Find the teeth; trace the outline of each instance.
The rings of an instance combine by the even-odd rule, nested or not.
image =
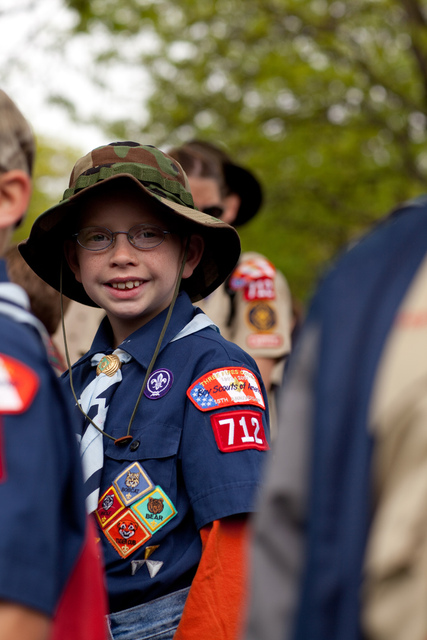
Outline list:
[[[128,282],[112,283],[112,287],[116,289],[122,289],[120,290],[129,289],[133,289],[134,287],[138,287],[141,283],[141,281],[126,281]]]

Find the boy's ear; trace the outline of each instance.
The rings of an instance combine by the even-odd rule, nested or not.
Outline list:
[[[0,228],[12,227],[18,223],[26,212],[28,207],[31,195],[31,177],[25,172],[15,168],[0,175]]]
[[[204,240],[201,236],[197,235],[192,235],[190,241],[187,258],[182,277],[183,279],[188,278],[192,275],[199,263],[203,254],[205,243],[204,245]]]
[[[81,283],[82,282],[80,272],[79,262],[77,257],[76,244],[73,240],[66,240],[64,247],[64,252],[67,262],[77,281]]]

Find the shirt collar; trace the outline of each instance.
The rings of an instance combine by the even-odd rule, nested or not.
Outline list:
[[[149,365],[168,312],[167,308],[145,325],[133,333],[118,346],[131,355],[141,365],[146,369]],[[159,354],[171,340],[181,331],[198,311],[192,304],[186,292],[179,292],[161,347]],[[98,330],[91,347],[84,359],[88,359],[98,352],[106,353],[114,351],[111,345],[111,330],[108,318],[104,318]]]

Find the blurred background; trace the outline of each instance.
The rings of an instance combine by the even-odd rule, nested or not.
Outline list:
[[[294,296],[304,302],[327,264],[339,250],[402,201],[424,192],[427,173],[427,0],[113,0],[2,0],[0,11],[0,86],[13,98],[34,127],[38,142],[35,190],[28,221],[14,239],[26,238],[32,219],[61,197],[75,159],[96,146],[112,141],[131,139],[166,149],[195,137],[223,144],[234,159],[251,168],[264,185],[265,197],[262,213],[240,231],[244,250],[255,248],[271,259],[286,276]]]

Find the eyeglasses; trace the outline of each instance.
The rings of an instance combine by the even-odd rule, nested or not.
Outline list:
[[[204,213],[208,215],[212,216],[216,218],[220,218],[223,214],[224,213],[224,209],[222,206],[218,205],[214,205],[212,206],[206,207],[201,211]]]
[[[92,251],[100,251],[105,249],[112,245],[115,239],[118,234],[125,234],[132,245],[139,249],[146,250],[152,249],[160,245],[165,240],[165,236],[173,232],[163,230],[155,226],[144,224],[134,225],[129,231],[119,231],[113,232],[107,228],[99,227],[87,227],[82,229],[73,235],[82,248]]]

